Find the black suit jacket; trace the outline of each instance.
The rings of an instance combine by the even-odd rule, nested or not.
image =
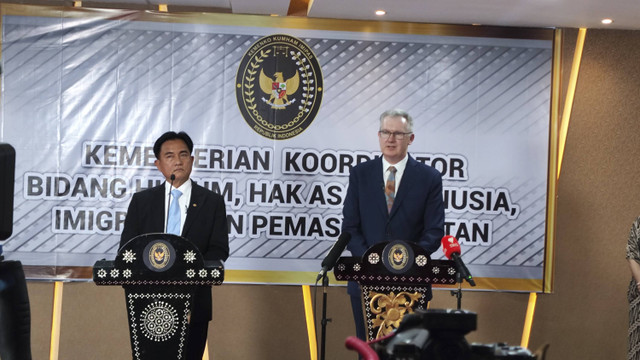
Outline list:
[[[181,236],[193,242],[203,255],[205,260],[226,260],[229,254],[228,233],[225,205],[221,196],[199,185],[192,181],[191,197],[184,226]],[[164,221],[166,212],[164,199],[165,193],[165,184],[163,184],[134,194],[130,202],[120,242],[120,248],[129,240],[139,235],[149,233],[163,233],[165,225]],[[192,321],[209,321],[212,317],[212,303],[210,286],[203,286],[198,289],[195,296],[192,314]]]
[[[384,190],[385,184],[383,179],[382,158],[377,158],[358,165],[351,169],[347,194],[344,202],[342,231],[350,233],[352,237],[347,247],[354,256],[362,256],[369,247],[380,242],[400,240],[416,243],[431,253],[438,249],[444,233],[444,210],[442,176],[438,171],[417,161],[409,156],[391,211],[388,213]],[[356,283],[349,281],[349,294],[359,296],[359,290]]]

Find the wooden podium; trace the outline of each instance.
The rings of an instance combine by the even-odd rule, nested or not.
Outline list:
[[[200,286],[221,285],[224,278],[223,261],[204,261],[202,254],[190,241],[177,235],[157,233],[139,235],[126,243],[119,251],[114,261],[98,260],[93,267],[93,280],[98,285],[121,285],[125,291],[133,359],[139,360],[154,359],[184,359],[187,339],[189,318],[195,291]]]
[[[334,274],[337,280],[358,282],[361,286],[364,299],[364,306],[367,335],[369,341],[386,336],[399,326],[403,316],[407,313],[411,313],[418,308],[426,309],[427,303],[426,295],[431,284],[456,285],[456,270],[454,262],[450,260],[432,260],[426,250],[415,244],[402,241],[391,241],[377,244],[368,249],[362,258],[358,257],[341,257],[334,268]]]

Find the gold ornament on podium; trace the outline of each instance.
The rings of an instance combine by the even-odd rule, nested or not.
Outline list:
[[[413,306],[423,296],[418,292],[411,293],[402,291],[396,295],[394,292],[387,293],[382,293],[370,292],[370,296],[371,300],[369,305],[372,313],[376,316],[373,320],[373,325],[374,329],[378,328],[376,339],[383,337],[389,334],[398,327],[405,313],[413,313]]]

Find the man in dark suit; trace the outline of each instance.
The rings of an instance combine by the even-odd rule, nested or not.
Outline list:
[[[396,240],[400,240],[417,243],[431,253],[439,248],[441,239],[444,235],[444,209],[441,174],[433,168],[418,162],[408,155],[408,147],[416,136],[412,133],[413,121],[409,114],[401,110],[388,110],[381,115],[378,135],[382,156],[358,165],[351,169],[347,194],[344,202],[342,231],[350,233],[352,237],[347,247],[354,256],[363,256],[366,250],[376,243]],[[358,339],[366,340],[361,295],[357,282],[349,282],[348,286]],[[431,299],[431,292],[429,288],[427,301]]]
[[[193,149],[193,142],[186,133],[167,132],[158,138],[154,144],[155,164],[167,181],[161,185],[134,194],[129,206],[120,242],[120,248],[129,240],[141,234],[157,232],[172,232],[193,242],[203,255],[205,260],[226,260],[229,254],[228,235],[225,205],[221,196],[196,184],[190,178],[194,158],[191,154]],[[212,299],[210,286],[202,286],[196,292],[190,319],[186,356],[187,360],[201,360],[206,346],[208,324],[212,317]],[[168,213],[167,208],[172,191],[177,189],[180,193],[171,197],[172,207],[177,204],[175,230],[165,229]]]

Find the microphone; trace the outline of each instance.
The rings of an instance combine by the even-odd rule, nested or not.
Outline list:
[[[321,263],[322,269],[319,273],[317,277],[316,282],[320,280],[329,271],[334,267],[339,257],[346,247],[351,238],[351,233],[342,233],[331,249],[328,254]]]
[[[445,255],[449,260],[453,259],[456,265],[457,270],[461,277],[467,281],[471,286],[476,286],[475,282],[469,271],[465,265],[460,255],[460,245],[455,237],[448,235],[443,237],[441,241],[443,249]]]
[[[173,187],[173,183],[175,179],[175,174],[171,174],[170,179],[169,197],[167,205],[166,223],[165,226],[165,233],[168,228],[169,213],[170,209],[172,195],[171,192]]]

